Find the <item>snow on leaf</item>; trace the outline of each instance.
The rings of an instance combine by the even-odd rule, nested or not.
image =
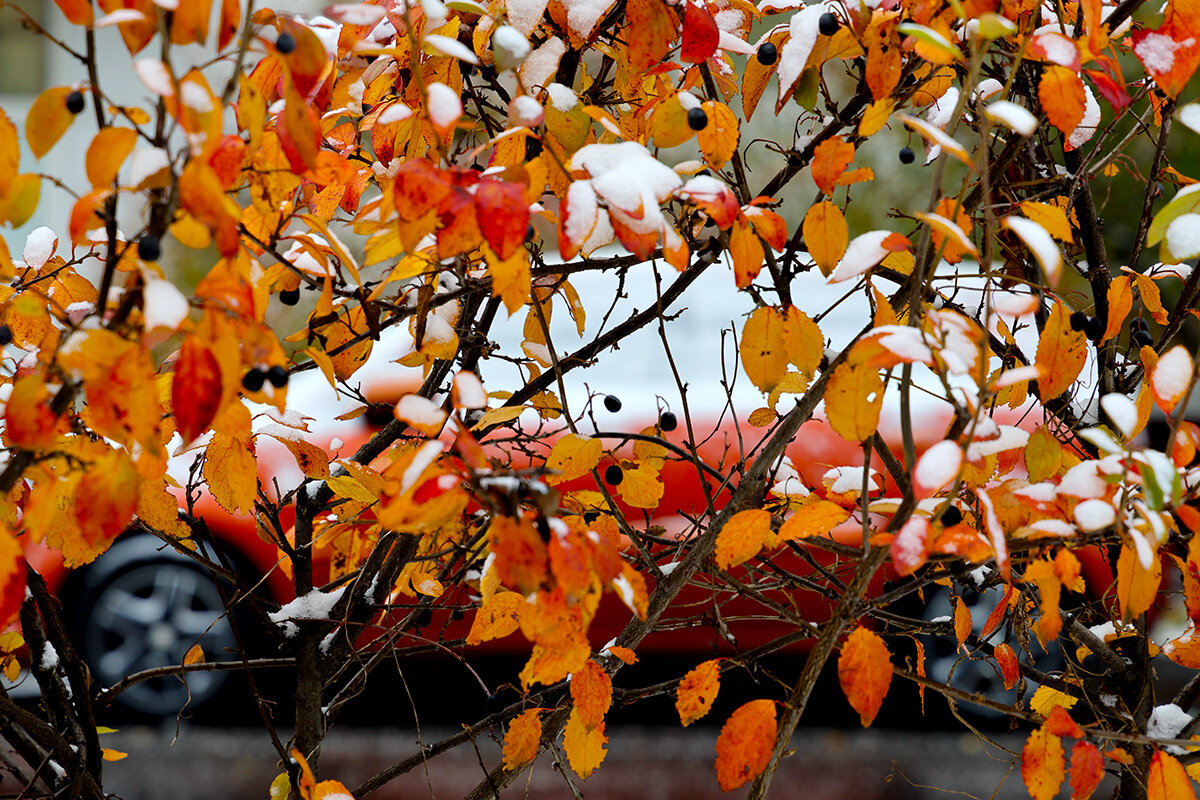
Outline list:
[[[790,23],[790,31],[789,38],[780,51],[777,72],[779,83],[779,99],[777,103],[777,112],[790,95],[806,64],[819,36],[819,19],[825,11],[820,4],[805,7],[792,16]]]
[[[1037,123],[1037,118],[1025,108],[1011,101],[999,100],[991,103],[984,108],[984,113],[991,122],[1007,127],[1022,136],[1030,136],[1036,131]]]
[[[771,530],[771,514],[763,509],[749,509],[737,513],[729,519],[717,535],[715,557],[717,565],[722,569],[728,570],[743,563],[756,555],[775,537]]]
[[[397,419],[410,425],[415,429],[431,437],[437,435],[445,422],[447,415],[440,405],[424,397],[414,394],[409,394],[400,398],[394,409],[394,414]]]
[[[506,14],[508,23],[525,36],[529,36],[541,20],[548,4],[548,0],[509,0],[506,4]]]
[[[1161,356],[1151,372],[1150,383],[1156,404],[1168,415],[1188,392],[1193,380],[1193,361],[1184,345],[1177,345]]]
[[[935,232],[935,238],[938,233],[947,238],[957,245],[958,249],[973,256],[978,254],[978,250],[970,239],[968,233],[952,220],[940,214],[921,212],[917,211],[915,216],[933,228]]]
[[[777,734],[776,710],[774,700],[760,699],[746,703],[733,712],[722,728],[716,744],[716,771],[718,782],[723,791],[731,791],[756,778],[766,767],[770,760]]]
[[[1179,107],[1176,113],[1176,117],[1180,123],[1194,132],[1200,133],[1200,102],[1194,102]]]
[[[915,131],[932,147],[937,147],[964,163],[973,170],[975,169],[972,159],[965,147],[938,127],[925,120],[903,114],[897,114],[896,117],[910,129]]]
[[[923,453],[918,460],[914,470],[913,477],[918,489],[925,494],[934,494],[949,485],[956,477],[961,467],[963,456],[962,449],[956,441],[944,440],[935,444]]]
[[[1165,243],[1171,257],[1178,261],[1188,260],[1200,255],[1200,213],[1191,212],[1180,215],[1168,224],[1165,231]]]
[[[1051,285],[1057,285],[1061,277],[1062,265],[1062,257],[1061,252],[1048,231],[1037,222],[1017,215],[1011,215],[1003,219],[1002,224],[1018,236],[1021,240],[1033,253]]]
[[[837,666],[839,682],[851,706],[859,713],[863,727],[869,727],[876,716],[888,691],[892,677],[891,655],[883,639],[869,629],[860,626],[853,631],[843,645]]]
[[[830,282],[838,282],[856,277],[880,263],[891,252],[884,244],[885,240],[892,235],[892,231],[876,230],[859,235],[849,242],[844,253],[829,278]]]
[[[1101,114],[1101,109],[1093,93],[1088,85],[1084,82],[1083,87],[1085,98],[1084,114],[1082,118],[1068,137],[1065,146],[1065,150],[1074,150],[1086,144],[1094,135],[1100,122]]]
[[[1138,418],[1137,406],[1127,395],[1116,393],[1110,393],[1103,396],[1100,401],[1101,408],[1115,428],[1125,439],[1131,438],[1136,430]]]
[[[1021,764],[1021,772],[1026,788],[1033,800],[1051,800],[1056,797],[1065,777],[1065,763],[1064,750],[1060,738],[1042,727],[1030,734],[1022,751]]]
[[[1116,519],[1116,512],[1111,504],[1099,499],[1090,499],[1079,503],[1073,510],[1073,516],[1078,527],[1085,532],[1090,532],[1100,530],[1112,525]]]
[[[446,135],[453,128],[457,121],[463,114],[463,108],[461,100],[458,94],[445,84],[440,82],[433,82],[427,85],[427,101],[426,108],[431,123],[442,135]]]
[[[705,716],[711,708],[719,691],[720,681],[720,671],[719,660],[713,659],[702,663],[691,670],[682,678],[676,693],[676,708],[681,720],[681,724],[685,727]]]
[[[911,574],[924,565],[928,556],[928,543],[931,526],[925,517],[913,516],[901,528],[890,543],[890,554],[898,575],[903,577]]]
[[[442,54],[476,66],[480,64],[478,57],[466,45],[451,37],[431,33],[424,36],[424,42],[427,47]]]

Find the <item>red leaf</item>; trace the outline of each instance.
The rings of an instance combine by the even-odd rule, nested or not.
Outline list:
[[[1134,53],[1158,86],[1171,98],[1176,98],[1188,82],[1200,63],[1200,40],[1195,35],[1196,26],[1200,24],[1200,15],[1194,3],[1172,3],[1167,4],[1163,26],[1153,31],[1143,29],[1135,32],[1130,37]]]
[[[485,178],[478,184],[474,199],[477,220],[484,238],[495,253],[503,260],[512,256],[525,240],[530,214],[522,186],[493,178]]]
[[[688,2],[685,8],[680,59],[687,63],[700,63],[705,61],[716,52],[719,41],[720,33],[714,18],[706,8],[698,3]]]
[[[1123,85],[1107,74],[1098,70],[1085,70],[1085,74],[1091,79],[1097,90],[1106,101],[1110,103],[1118,114],[1131,102],[1131,98]]]
[[[1009,690],[1014,686],[1019,678],[1019,665],[1017,657],[1011,646],[1006,643],[1002,643],[996,646],[994,653],[1002,673],[1005,689]]]
[[[207,430],[219,410],[223,394],[222,376],[218,360],[209,347],[194,337],[185,340],[175,363],[175,369],[172,385],[172,402],[177,428],[185,443],[190,443]]]
[[[424,158],[407,160],[398,168],[393,187],[397,212],[402,222],[411,222],[421,218],[432,209],[438,206],[450,191],[449,181],[445,175]]]
[[[1094,745],[1084,741],[1079,741],[1073,747],[1071,753],[1070,776],[1070,784],[1072,791],[1072,800],[1088,800],[1104,777],[1104,757]]]
[[[1083,730],[1070,716],[1066,709],[1061,706],[1054,706],[1050,714],[1046,719],[1043,726],[1048,732],[1061,737],[1082,738]]]

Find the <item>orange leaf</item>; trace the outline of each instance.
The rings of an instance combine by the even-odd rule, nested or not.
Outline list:
[[[1078,74],[1068,68],[1056,65],[1046,67],[1040,80],[1038,90],[1039,100],[1051,123],[1065,135],[1070,135],[1083,119],[1086,105],[1086,93],[1082,82]]]
[[[687,726],[706,715],[710,710],[719,691],[720,677],[719,660],[713,659],[702,663],[688,672],[680,682],[676,695],[676,708],[683,726]]]
[[[1134,618],[1146,612],[1154,602],[1162,577],[1162,562],[1156,557],[1152,558],[1151,568],[1147,569],[1143,567],[1134,548],[1123,544],[1118,560],[1117,571],[1117,599],[1122,613],[1123,621],[1127,624]]]
[[[606,753],[605,747],[608,741],[602,721],[598,727],[590,727],[583,722],[577,707],[571,710],[564,732],[563,746],[573,771],[582,778],[587,778],[604,760]]]
[[[734,269],[736,285],[740,288],[749,286],[761,270],[764,261],[765,253],[762,243],[757,235],[746,221],[739,219],[733,224],[730,234],[729,253]]]
[[[757,58],[749,58],[746,63],[742,77],[742,106],[744,119],[750,120],[764,92],[776,70],[779,61],[765,65],[759,62]],[[782,51],[784,44],[789,37],[789,31],[787,27],[782,27],[772,33],[767,40],[776,47],[777,51]]]
[[[1196,796],[1185,768],[1172,756],[1162,751],[1156,751],[1151,762],[1147,783],[1147,800],[1195,800]]]
[[[544,709],[534,708],[523,712],[511,721],[504,739],[503,752],[503,762],[506,769],[514,769],[533,760],[538,753],[542,731],[542,722],[540,716]]]
[[[1070,784],[1072,791],[1071,800],[1088,800],[1104,777],[1104,757],[1095,746],[1085,741],[1079,741],[1072,747],[1070,765]]]
[[[838,675],[840,684],[850,704],[859,714],[863,727],[870,726],[877,714],[888,691],[892,677],[891,655],[883,639],[869,629],[859,626],[847,639],[843,646],[838,662]]]
[[[624,30],[628,45],[630,67],[636,72],[644,72],[659,63],[670,52],[676,33],[677,19],[663,0],[628,0],[626,7],[628,23]]]
[[[70,23],[81,26],[90,26],[94,20],[91,0],[55,0],[56,4]]]
[[[68,225],[68,234],[73,244],[85,246],[88,242],[88,233],[95,229],[103,227],[103,220],[100,214],[101,207],[112,193],[111,189],[106,188],[91,191],[79,197],[73,205],[70,214]]]
[[[530,218],[529,205],[526,201],[523,186],[487,176],[477,184],[474,200],[479,228],[485,240],[502,261],[510,258],[525,241]]]
[[[498,516],[493,519],[490,531],[491,540],[490,547],[496,557],[495,566],[503,584],[517,589],[522,595],[528,595],[537,589],[547,576],[548,556],[545,544],[531,523],[525,519],[515,519],[505,516]]]
[[[607,647],[608,652],[619,659],[627,665],[631,665],[637,662],[637,657],[634,651],[628,648],[614,645]]]
[[[700,63],[705,61],[717,51],[720,35],[720,31],[714,18],[705,6],[698,2],[689,2],[685,4],[680,59],[686,63]]]
[[[584,667],[572,675],[570,686],[571,695],[580,718],[586,726],[593,728],[602,727],[604,723],[604,717],[611,705],[612,695],[611,679],[602,667],[592,660],[588,660]]]
[[[1161,293],[1156,282],[1151,278],[1144,274],[1131,271],[1128,267],[1122,268],[1132,279],[1141,297],[1142,304],[1144,308],[1159,325],[1167,325],[1170,321],[1170,317],[1162,304]]]
[[[7,629],[9,623],[17,617],[26,592],[27,574],[22,543],[9,531],[6,525],[0,525],[0,625]],[[10,675],[9,679],[15,681],[17,675]],[[4,662],[6,658],[0,657],[0,663]]]
[[[824,536],[849,518],[850,511],[837,504],[825,499],[813,499],[800,506],[780,527],[777,539],[780,543],[797,539],[803,539],[815,536]]]
[[[194,644],[187,652],[183,660],[183,665],[186,666],[204,662],[205,658],[204,652],[200,644]]]
[[[73,123],[77,115],[67,109],[67,99],[75,90],[69,87],[54,87],[44,91],[34,101],[27,114],[25,125],[26,140],[35,157],[39,159],[51,149]]]
[[[80,482],[74,505],[76,522],[84,539],[93,544],[109,542],[126,529],[132,521],[138,502],[141,477],[127,451],[113,449],[97,458],[87,470]]]
[[[1054,706],[1043,724],[1044,728],[1052,734],[1061,737],[1082,738],[1084,734],[1083,730],[1070,716],[1067,710],[1061,706]]]
[[[1056,796],[1065,776],[1065,765],[1064,752],[1060,738],[1052,734],[1044,728],[1040,728],[1029,735],[1022,752],[1021,774],[1032,800],[1051,800]]]
[[[738,513],[728,520],[717,536],[715,558],[717,565],[726,570],[743,563],[758,554],[773,538],[770,513],[762,509],[749,509]]]
[[[1055,302],[1039,340],[1035,362],[1039,370],[1038,388],[1042,401],[1047,402],[1059,396],[1071,386],[1080,373],[1086,360],[1088,343],[1084,333],[1071,330],[1068,312],[1061,302]]]
[[[109,188],[116,178],[119,168],[132,150],[137,140],[137,132],[131,128],[108,127],[99,131],[88,147],[85,160],[85,169],[89,180],[94,188]]]
[[[188,0],[188,2],[179,4],[172,17],[171,34],[171,43],[181,45],[196,43],[203,45],[206,41],[208,24],[211,14],[212,0]]]
[[[733,112],[725,105],[716,101],[709,100],[702,103],[701,108],[706,112],[708,120],[707,125],[697,133],[697,144],[711,166],[718,169],[724,166],[736,151],[739,138],[739,127],[737,119]],[[689,3],[689,8],[693,5]]]
[[[779,214],[769,209],[749,205],[744,211],[745,218],[749,220],[755,231],[776,253],[782,251],[786,245],[787,239],[787,223]]]
[[[172,404],[177,428],[185,444],[189,444],[207,430],[219,410],[223,395],[223,384],[220,366],[212,350],[196,337],[188,337],[184,342],[176,359],[172,387]]]
[[[1005,689],[1008,690],[1015,686],[1019,678],[1019,666],[1017,657],[1011,646],[1006,643],[1002,643],[996,646],[994,653],[1001,670]]]
[[[466,640],[467,644],[473,646],[494,639],[502,638],[515,632],[519,626],[519,614],[525,598],[518,592],[504,591],[494,594],[486,600],[477,612]]]
[[[832,429],[842,438],[852,442],[861,442],[871,437],[877,429],[884,392],[884,386],[877,370],[866,365],[854,366],[844,363],[836,368],[829,378],[826,395],[826,415]]]
[[[830,201],[823,201],[810,207],[802,224],[802,230],[805,244],[814,261],[825,276],[829,275],[845,253],[848,242],[848,227],[841,209]]]
[[[5,425],[3,438],[13,446],[29,450],[51,449],[55,444],[59,433],[65,429],[65,421],[50,409],[50,395],[42,379],[35,375],[27,375],[16,379],[4,408]]]
[[[839,177],[854,159],[855,146],[839,137],[832,137],[820,143],[814,150],[811,168],[813,178],[819,190],[826,195],[832,194]]]
[[[225,192],[214,170],[205,162],[193,159],[184,166],[178,182],[181,204],[190,215],[207,227],[212,234],[222,256],[229,258],[237,254],[238,248],[238,224],[242,210]]]
[[[775,703],[767,698],[748,702],[733,712],[722,728],[716,744],[716,771],[718,782],[723,791],[728,792],[756,778],[766,767],[770,760],[777,734],[777,725]]]
[[[787,371],[788,357],[785,335],[785,316],[775,308],[763,307],[755,310],[746,321],[739,346],[743,369],[753,384],[765,393],[774,389],[783,379]]]
[[[953,618],[955,635],[958,643],[961,647],[965,643],[972,630],[972,616],[970,610],[960,597],[956,599]]]

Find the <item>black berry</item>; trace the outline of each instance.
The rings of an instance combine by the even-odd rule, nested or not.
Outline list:
[[[832,13],[826,12],[819,18],[818,25],[819,32],[823,35],[828,36],[832,36],[838,31],[840,24],[836,16]]]
[[[707,126],[708,120],[706,112],[701,107],[693,107],[687,111],[687,123],[690,128],[695,131],[701,131]]]
[[[1139,348],[1146,346],[1152,346],[1154,338],[1150,331],[1145,328],[1140,328],[1132,332],[1131,339],[1135,345]]]
[[[590,510],[585,512],[583,516],[584,521],[586,524],[590,524],[594,522],[598,519],[600,515],[598,511],[594,510]]]
[[[296,47],[296,41],[293,35],[285,32],[280,34],[276,41],[276,48],[279,53],[286,55],[294,51]]]
[[[770,65],[775,63],[778,57],[778,53],[776,45],[770,42],[765,42],[757,49],[756,57],[759,63],[763,65]]]
[[[1098,317],[1088,317],[1085,330],[1086,337],[1094,342],[1099,343],[1105,332],[1106,326]]]
[[[465,613],[462,608],[455,608],[451,613],[451,619],[455,621],[461,620],[465,617]]]
[[[951,505],[947,509],[942,515],[941,520],[943,526],[949,527],[957,524],[962,521],[962,515],[959,509],[955,506]]]
[[[915,153],[911,147],[905,146],[899,151],[898,158],[902,164],[910,164],[914,162],[915,158]]]
[[[678,425],[677,416],[672,412],[668,411],[661,414],[659,422],[659,426],[661,430],[667,432],[675,430]]]
[[[1081,311],[1077,311],[1072,313],[1069,320],[1071,329],[1074,331],[1082,331],[1086,330],[1088,321],[1088,315]]]
[[[267,370],[265,376],[274,388],[282,388],[288,383],[288,371],[282,366],[278,365],[274,365]]]
[[[137,245],[137,253],[140,260],[147,261],[157,261],[161,255],[161,246],[159,238],[151,234],[147,234],[140,238]]]
[[[256,367],[249,370],[243,377],[242,384],[245,389],[250,392],[256,392],[262,389],[267,374],[260,369]]]
[[[6,345],[12,342],[13,336],[9,326],[0,324],[0,346]]]
[[[613,463],[606,467],[603,478],[606,483],[613,486],[619,485],[623,479],[623,472],[620,466]]]
[[[525,140],[525,161],[531,161],[541,155],[544,149],[542,140],[532,136],[527,136]]]
[[[614,413],[620,411],[622,407],[622,401],[617,397],[613,395],[606,395],[603,401],[604,406],[607,410]]]
[[[280,302],[288,306],[294,306],[298,304],[300,296],[300,290],[298,287],[293,289],[287,289],[281,290],[278,294]]]
[[[85,100],[83,94],[78,91],[73,91],[66,97],[66,107],[69,112],[73,114],[78,114],[84,110],[85,106]]]
[[[1129,326],[1131,332],[1135,332],[1139,330],[1148,330],[1149,328],[1148,324],[1143,317],[1135,317],[1130,321]]]
[[[536,230],[532,225],[528,225],[526,230],[525,239],[528,243],[534,240],[536,236]]]

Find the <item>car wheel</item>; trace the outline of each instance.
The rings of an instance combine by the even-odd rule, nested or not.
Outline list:
[[[988,699],[1010,707],[1018,701],[1016,687],[1005,690],[1003,678],[994,662],[974,655],[964,655],[953,636],[924,637],[926,674],[930,679],[968,693],[979,694]],[[971,613],[973,635],[979,637],[991,613],[1004,598],[1006,590],[1001,585],[978,591],[966,591],[960,596]],[[944,622],[953,620],[954,598],[949,589],[938,590],[927,602],[923,617],[928,622]],[[1064,664],[1055,641],[1043,649],[1035,638],[1031,638],[1030,653],[1034,666],[1044,672],[1059,670]],[[960,711],[978,720],[1001,720],[1005,715],[988,707],[961,702]],[[985,640],[993,645],[1004,641],[1006,627],[1002,625]],[[1038,687],[1028,681],[1027,695]],[[1015,642],[1009,642],[1019,652]]]
[[[181,665],[188,651],[199,643],[207,660],[223,660],[235,648],[235,640],[217,584],[208,572],[176,552],[162,549],[161,541],[140,535],[119,541],[84,575],[75,616],[76,641],[81,655],[100,684],[108,686],[136,672],[157,667]],[[177,714],[186,704],[195,707],[213,698],[222,689],[231,673],[218,671],[154,678],[137,683],[116,696],[116,702],[129,710],[151,717],[164,718]]]

